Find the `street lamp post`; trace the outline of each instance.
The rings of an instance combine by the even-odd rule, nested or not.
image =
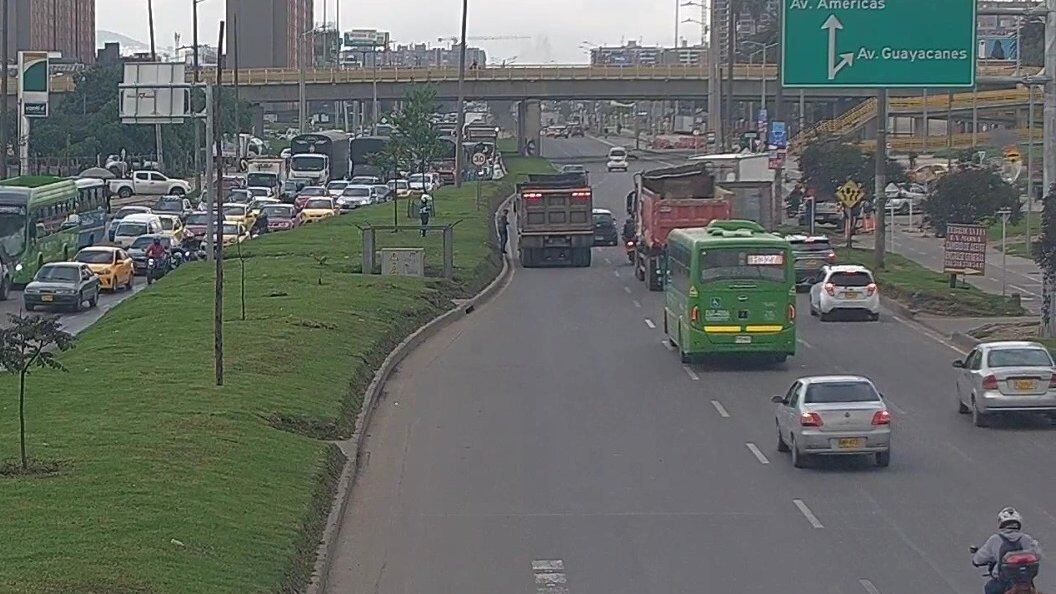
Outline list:
[[[193,80],[196,86],[200,81],[199,66],[198,16],[197,5],[205,0],[192,0],[192,21]],[[201,164],[201,133],[199,120],[195,119],[194,124],[194,166],[195,170],[194,185],[195,190],[200,194],[201,190],[202,165]],[[237,27],[235,27],[234,36],[238,35]]]
[[[466,60],[466,37],[468,10],[468,0],[463,0],[462,9],[459,68],[457,110],[457,122],[455,156],[455,188],[460,188],[462,184],[462,165],[464,157],[463,143],[464,139],[465,113],[465,99],[464,88]],[[520,125],[524,127],[525,123],[521,121]]]
[[[1002,297],[1006,297],[1006,291],[1007,269],[1006,265],[1007,255],[1006,243],[1007,235],[1007,224],[1012,211],[1007,208],[1002,208],[995,213],[1001,216],[1002,224],[1002,237],[1001,241],[1002,261]]]

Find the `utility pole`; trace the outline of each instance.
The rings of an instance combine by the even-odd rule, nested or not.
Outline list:
[[[675,7],[674,16],[675,20],[674,33],[674,45],[673,47],[677,50],[680,45],[679,40],[680,12],[680,4],[683,0],[675,0]]]
[[[216,219],[215,241],[214,324],[214,367],[216,386],[223,386],[224,372],[223,336],[223,252],[223,208],[217,202],[215,215]],[[219,114],[222,94],[222,72],[224,59],[223,48],[225,23],[221,20],[219,28],[215,89],[214,116],[215,123],[213,132],[214,136],[212,140],[216,147],[220,147],[222,135]],[[219,197],[223,183],[223,172],[222,159],[211,151],[209,167],[215,167],[217,172],[216,178],[215,193]]]
[[[708,128],[715,136],[715,147],[724,146],[724,140],[722,102],[721,49],[720,28],[717,24],[718,16],[718,0],[711,0],[711,5],[708,50]]]
[[[2,58],[4,70],[0,84],[0,93],[3,97],[0,107],[0,155],[2,155],[2,171],[0,171],[0,177],[4,178],[8,177],[7,157],[9,144],[7,132],[8,128],[8,108],[9,74],[8,70],[9,60],[9,52],[8,48],[9,38],[9,0],[2,0],[2,7],[3,13],[2,17],[3,41]]]
[[[875,232],[874,264],[877,269],[883,269],[885,264],[886,246],[885,230],[886,226],[886,198],[885,189],[887,184],[886,177],[887,154],[888,94],[887,88],[878,90],[877,95],[877,142],[875,154],[875,177],[874,192],[875,212],[879,215],[877,221]]]
[[[1033,209],[1033,195],[1034,191],[1033,186],[1032,166],[1034,115],[1035,115],[1034,104],[1034,85],[1028,85],[1028,135],[1026,160],[1027,174],[1027,216],[1025,220],[1025,235],[1028,252],[1032,253],[1031,221],[1030,219]]]
[[[458,85],[456,142],[455,153],[455,188],[460,188],[462,184],[462,169],[464,157],[464,151],[465,101],[464,87],[466,60],[466,38],[468,11],[468,0],[463,0],[462,5],[461,38]]]
[[[733,93],[735,54],[736,45],[735,41],[736,33],[734,14],[734,5],[732,0],[726,0],[727,20],[727,77],[726,98],[726,119],[728,123],[724,140],[724,148],[727,152],[732,149],[732,138],[734,134],[734,122],[733,118],[734,106],[734,97]]]
[[[299,73],[298,86],[299,93],[298,116],[299,130],[301,134],[307,133],[307,108],[306,85],[306,55],[305,48],[306,38],[310,30],[301,33],[300,39],[298,43],[298,47],[297,56],[299,64]]]
[[[234,119],[235,123],[234,140],[237,146],[241,146],[240,134],[242,131],[240,120],[239,91],[239,64],[237,15],[232,15],[232,29],[237,33],[232,37],[233,71],[234,105]]]
[[[153,4],[152,0],[148,0],[148,13],[150,44],[151,58],[153,62],[157,62],[157,56],[155,48],[155,33],[153,13]],[[156,157],[159,169],[164,169],[162,128],[162,124],[155,124],[156,144]]]
[[[1051,192],[1052,184],[1056,179],[1056,152],[1052,144],[1056,128],[1056,27],[1056,0],[1046,0],[1044,72],[1049,76],[1045,83],[1043,94],[1043,153],[1044,187],[1047,192]],[[1044,332],[1047,337],[1056,336],[1056,304],[1054,280],[1049,271],[1044,271],[1043,290],[1048,310],[1043,317],[1047,322]]]
[[[193,65],[193,81],[196,86],[200,82],[199,61],[198,20],[197,6],[201,0],[192,0],[192,21]],[[201,154],[202,148],[200,123],[196,118],[194,122],[194,169],[195,173],[194,180],[194,189],[200,194],[202,189],[201,182],[202,173],[201,158]],[[238,35],[238,29],[234,28],[235,35]]]

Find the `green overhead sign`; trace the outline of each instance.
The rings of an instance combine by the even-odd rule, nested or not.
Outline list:
[[[976,0],[783,0],[782,79],[786,87],[971,87],[975,81],[976,47]]]

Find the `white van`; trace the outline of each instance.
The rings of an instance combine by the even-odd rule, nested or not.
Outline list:
[[[611,172],[615,170],[627,171],[629,166],[628,161],[628,154],[626,148],[617,146],[618,147],[613,147],[609,150],[607,166],[607,170]]]
[[[126,217],[119,222],[115,231],[113,241],[118,245],[127,249],[136,238],[142,235],[149,234],[158,234],[163,232],[163,228],[161,220],[157,214],[133,214]]]

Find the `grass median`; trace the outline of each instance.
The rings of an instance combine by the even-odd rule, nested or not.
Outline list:
[[[476,208],[472,184],[460,190],[445,188],[435,194],[438,224],[463,219],[455,229],[455,280],[358,275],[361,242],[355,224],[392,222],[391,204],[367,208],[331,221],[246,243],[241,263],[228,251],[225,294],[225,387],[212,385],[212,268],[204,263],[191,264],[122,304],[80,335],[76,349],[61,357],[69,372],[38,372],[30,378],[27,414],[31,457],[59,462],[58,471],[48,476],[0,478],[0,506],[8,512],[0,531],[0,592],[242,592],[293,591],[305,585],[343,458],[327,440],[347,436],[372,373],[392,348],[417,327],[451,307],[451,299],[473,293],[495,276],[500,263],[493,249],[490,207]],[[0,458],[17,453],[17,385],[6,376],[0,382]],[[544,160],[512,159],[508,180],[484,184],[485,199],[492,205],[510,192],[517,173],[549,170]],[[424,246],[430,268],[440,250],[439,232],[420,239],[415,233],[379,234],[381,245]],[[240,320],[239,265],[245,265],[247,319]]]
[[[988,293],[968,284],[958,283],[956,288],[950,288],[948,276],[928,269],[900,255],[888,252],[885,257],[885,270],[873,272],[882,294],[920,312],[943,316],[960,317],[1017,316],[1027,313],[1014,299]],[[873,250],[837,248],[838,260],[840,264],[858,264],[873,269]]]

